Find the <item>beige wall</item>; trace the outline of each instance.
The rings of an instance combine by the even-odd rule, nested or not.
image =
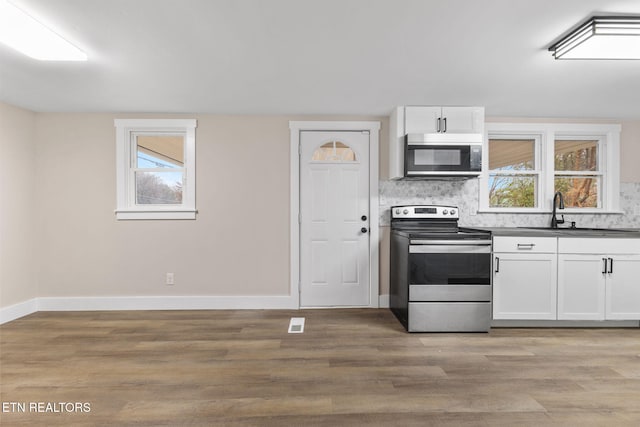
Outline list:
[[[129,296],[212,295],[227,296],[288,295],[290,290],[289,277],[289,120],[311,120],[306,117],[197,115],[197,219],[182,221],[116,221],[113,211],[115,207],[115,137],[114,118],[146,117],[141,115],[79,114],[38,114],[36,125],[38,148],[36,163],[39,237],[39,297],[91,296]],[[164,285],[166,271],[175,273],[175,286]]]
[[[628,121],[622,122],[621,143],[621,163],[620,167],[621,177],[621,182],[640,182],[640,120],[636,121]]]
[[[35,158],[35,141],[34,136],[35,114],[0,102],[0,308],[27,301],[37,296],[35,273],[37,265],[34,255],[34,190],[35,176],[33,166]]]
[[[289,291],[288,227],[289,135],[287,118],[197,116],[197,221],[116,221],[114,214],[115,202],[115,131],[113,120],[124,116],[93,114],[39,114],[36,128],[39,145],[36,167],[38,171],[38,222],[42,231],[40,243],[39,296],[272,295],[287,295]],[[166,271],[175,273],[175,286],[168,286],[164,283]]]

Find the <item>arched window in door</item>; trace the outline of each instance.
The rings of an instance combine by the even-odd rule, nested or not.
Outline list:
[[[332,141],[324,144],[316,149],[314,152],[311,160],[315,162],[356,162],[356,154],[349,146],[339,141]]]

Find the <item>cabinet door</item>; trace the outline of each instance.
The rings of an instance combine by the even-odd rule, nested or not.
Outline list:
[[[635,320],[640,319],[640,255],[613,255],[609,257],[613,260],[610,269],[611,273],[607,273],[606,288],[606,320]]]
[[[560,254],[558,258],[558,320],[605,320],[605,280],[606,276],[604,262],[605,256],[594,255]]]
[[[447,133],[483,133],[484,129],[484,108],[480,107],[442,107],[442,124],[441,131],[445,131],[445,127]]]
[[[537,319],[556,320],[556,281],[557,263],[555,254],[524,254],[494,253],[493,299],[493,319],[509,319],[530,320]]]
[[[438,122],[441,116],[442,107],[417,106],[405,107],[405,133],[434,133],[438,132]]]

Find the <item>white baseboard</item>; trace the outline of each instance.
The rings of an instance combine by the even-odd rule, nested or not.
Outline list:
[[[297,298],[290,296],[132,296],[130,297],[40,297],[0,309],[0,324],[8,322],[39,311],[96,311],[135,310],[205,310],[228,309],[290,309],[294,310],[299,308]],[[379,295],[379,308],[389,308],[389,295]]]
[[[149,297],[137,296],[130,297],[46,297],[36,298],[0,309],[0,325],[38,311],[89,311],[142,310],[194,310],[237,309],[298,309],[297,299],[290,296],[177,296],[153,296]]]
[[[68,311],[121,310],[195,310],[218,309],[297,309],[297,301],[289,296],[149,296],[133,296],[129,297],[43,297],[38,299],[38,311]]]
[[[38,298],[34,298],[29,300],[9,306],[0,309],[0,324],[3,324],[38,311]]]

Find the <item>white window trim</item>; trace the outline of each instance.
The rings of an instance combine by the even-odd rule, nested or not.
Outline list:
[[[620,207],[620,138],[621,126],[617,124],[517,123],[502,123],[486,122],[485,127],[485,137],[483,143],[483,149],[482,172],[479,178],[479,212],[496,213],[551,213],[554,184],[554,152],[553,145],[556,138],[579,137],[590,137],[601,140],[599,159],[601,168],[599,172],[603,176],[601,200],[601,208],[565,208],[562,213],[573,214],[587,214],[599,213],[616,214],[623,213]],[[507,136],[540,136],[540,150],[535,152],[539,157],[540,166],[536,165],[540,172],[540,179],[538,191],[538,208],[497,208],[489,206],[488,184],[489,180],[489,169],[488,150],[489,138],[494,135]]]
[[[195,219],[197,211],[195,207],[195,130],[198,122],[194,119],[115,119],[114,123],[116,130],[116,155],[117,207],[115,211],[117,220],[173,219]],[[166,206],[154,205],[139,206],[135,204],[133,194],[135,190],[131,177],[132,139],[132,134],[137,132],[179,132],[185,134],[185,158],[184,162],[185,178],[182,204]]]

